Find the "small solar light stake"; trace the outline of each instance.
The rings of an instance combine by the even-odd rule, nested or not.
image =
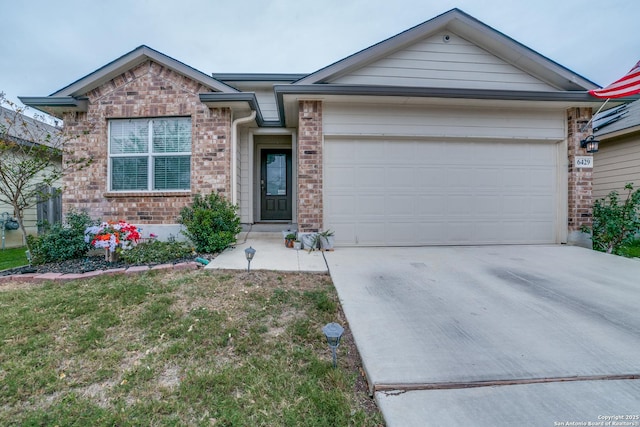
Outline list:
[[[249,248],[245,249],[245,252],[246,258],[248,262],[248,266],[247,271],[250,272],[250,264],[256,252],[257,251],[250,246]]]
[[[329,323],[322,328],[323,332],[332,351],[333,361],[333,367],[336,368],[337,364],[337,358],[336,351],[341,339],[344,330],[342,326],[336,323]]]

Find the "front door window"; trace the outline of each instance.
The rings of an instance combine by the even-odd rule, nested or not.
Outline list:
[[[266,186],[267,196],[287,196],[287,167],[286,154],[267,154],[266,175]]]

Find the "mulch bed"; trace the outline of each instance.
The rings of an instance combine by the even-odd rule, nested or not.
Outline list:
[[[80,274],[93,271],[132,267],[138,265],[157,265],[155,264],[130,264],[122,261],[110,262],[106,261],[103,256],[88,256],[88,257],[54,263],[41,264],[41,265],[26,266],[0,271],[0,276],[33,273],[42,274],[47,273]],[[189,261],[195,260],[191,257],[184,259],[175,259],[168,263],[177,263]]]

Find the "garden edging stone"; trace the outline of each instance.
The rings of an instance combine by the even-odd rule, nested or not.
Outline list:
[[[0,283],[11,281],[40,282],[45,282],[49,281],[62,282],[81,279],[86,279],[102,275],[123,274],[131,274],[142,273],[153,270],[166,270],[170,269],[177,270],[198,269],[202,267],[194,261],[189,262],[185,262],[173,264],[164,264],[153,266],[134,266],[126,268],[119,268],[107,270],[96,270],[83,273],[31,273],[0,276]]]

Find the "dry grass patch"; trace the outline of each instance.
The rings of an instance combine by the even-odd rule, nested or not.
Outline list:
[[[382,424],[382,418],[367,394],[358,355],[329,277],[325,275],[269,272],[191,271],[164,271],[133,275],[111,276],[61,284],[55,283],[0,292],[0,337],[3,347],[0,359],[0,425],[259,425],[324,426],[347,425],[369,426]],[[323,324],[334,321],[345,324],[347,332],[339,351],[339,369],[332,369],[330,354],[321,331]]]

